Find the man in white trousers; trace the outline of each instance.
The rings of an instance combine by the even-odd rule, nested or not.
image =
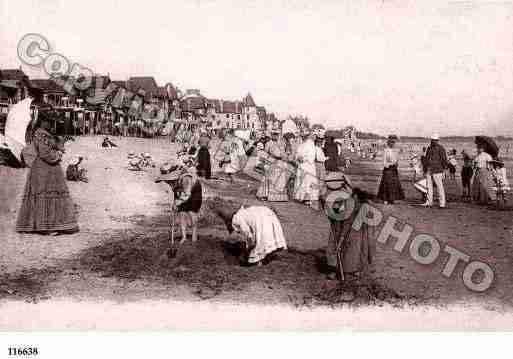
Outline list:
[[[426,152],[425,159],[426,175],[428,191],[427,198],[427,202],[423,204],[425,207],[429,207],[433,206],[433,182],[435,182],[438,191],[439,203],[440,208],[446,208],[446,203],[445,192],[443,184],[444,174],[448,164],[446,152],[443,146],[439,144],[439,134],[434,134],[431,138],[431,143]]]

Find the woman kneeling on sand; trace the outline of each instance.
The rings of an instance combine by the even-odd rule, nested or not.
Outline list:
[[[277,216],[273,210],[264,206],[257,206],[241,207],[236,210],[228,208],[221,199],[216,199],[213,207],[213,211],[222,218],[230,234],[234,232],[242,235],[246,248],[246,257],[241,264],[254,265],[261,265],[271,253],[281,250],[288,249],[281,224]]]

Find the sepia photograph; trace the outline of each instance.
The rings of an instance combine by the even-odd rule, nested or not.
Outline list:
[[[0,326],[2,332],[44,331],[444,331],[511,331],[513,320],[513,1],[312,1],[210,0],[176,1],[123,1],[3,0],[0,4]],[[1,349],[7,357],[38,357],[40,347],[13,343]]]

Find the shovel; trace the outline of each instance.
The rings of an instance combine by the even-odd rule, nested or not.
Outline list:
[[[176,257],[177,253],[177,248],[175,247],[174,238],[175,219],[174,202],[174,192],[172,186],[171,188],[169,198],[169,202],[170,208],[169,215],[170,227],[169,238],[171,243],[171,247],[168,249],[167,254],[168,258],[172,258]]]

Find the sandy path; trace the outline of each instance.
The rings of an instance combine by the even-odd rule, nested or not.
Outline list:
[[[103,303],[106,298],[139,308],[143,300],[165,300],[154,305],[171,310],[173,301],[219,303],[310,305],[317,303],[311,298],[323,284],[323,276],[316,271],[313,251],[324,248],[328,232],[325,216],[294,203],[273,204],[283,218],[284,230],[292,250],[283,263],[272,264],[260,272],[225,265],[216,243],[202,241],[202,257],[198,259],[194,248],[185,249],[193,262],[184,265],[185,279],[176,279],[167,264],[159,262],[160,245],[167,239],[166,186],[153,183],[158,169],[137,173],[126,170],[126,154],[131,148],[136,152],[150,152],[157,163],[161,163],[176,150],[176,146],[165,141],[120,138],[116,140],[120,148],[107,150],[99,148],[100,138],[80,138],[69,146],[64,162],[73,154],[79,153],[88,157],[85,164],[89,171],[90,183],[70,183],[70,190],[79,210],[80,233],[68,236],[46,237],[14,233],[15,216],[19,206],[27,171],[0,167],[0,228],[2,247],[0,254],[0,293],[2,312],[14,313],[24,305],[10,300],[27,300],[41,303],[30,308],[35,312],[58,301],[67,299],[80,300],[92,308],[100,309],[109,304]],[[495,269],[496,280],[492,288],[484,293],[474,293],[465,288],[461,279],[462,267],[458,267],[450,279],[440,274],[447,257],[443,256],[429,266],[414,263],[406,250],[400,255],[392,249],[394,242],[384,245],[378,244],[374,276],[377,282],[392,288],[401,295],[417,298],[430,305],[462,304],[493,310],[508,309],[513,302],[512,245],[513,223],[510,212],[498,212],[459,202],[450,202],[450,210],[424,209],[405,203],[386,208],[376,204],[386,216],[392,215],[414,227],[414,233],[428,233],[468,254],[471,258],[487,262]],[[108,273],[109,262],[93,262],[100,269],[92,269],[89,260],[113,251],[112,245],[120,247],[127,255],[151,255],[145,260],[156,263],[151,271],[136,263],[128,269],[133,277],[126,279],[122,273]],[[379,180],[379,161],[359,163],[349,172],[355,183],[370,191],[374,191]],[[198,294],[196,282],[205,279],[187,271],[203,263],[213,268],[203,273],[212,284],[211,288],[223,288],[211,295]],[[255,183],[240,181],[235,188],[225,188],[225,193],[241,193],[239,200],[246,203],[257,203],[251,196]],[[200,238],[222,238],[228,235],[215,226],[200,229]],[[417,196],[407,177],[409,168],[401,168],[403,182],[409,199]],[[11,315],[3,315],[0,319],[0,326],[21,325]],[[448,184],[448,191],[453,198],[460,194],[457,185]],[[310,318],[301,323],[308,326]],[[80,319],[81,327],[87,319]],[[294,254],[295,249],[305,254]]]

